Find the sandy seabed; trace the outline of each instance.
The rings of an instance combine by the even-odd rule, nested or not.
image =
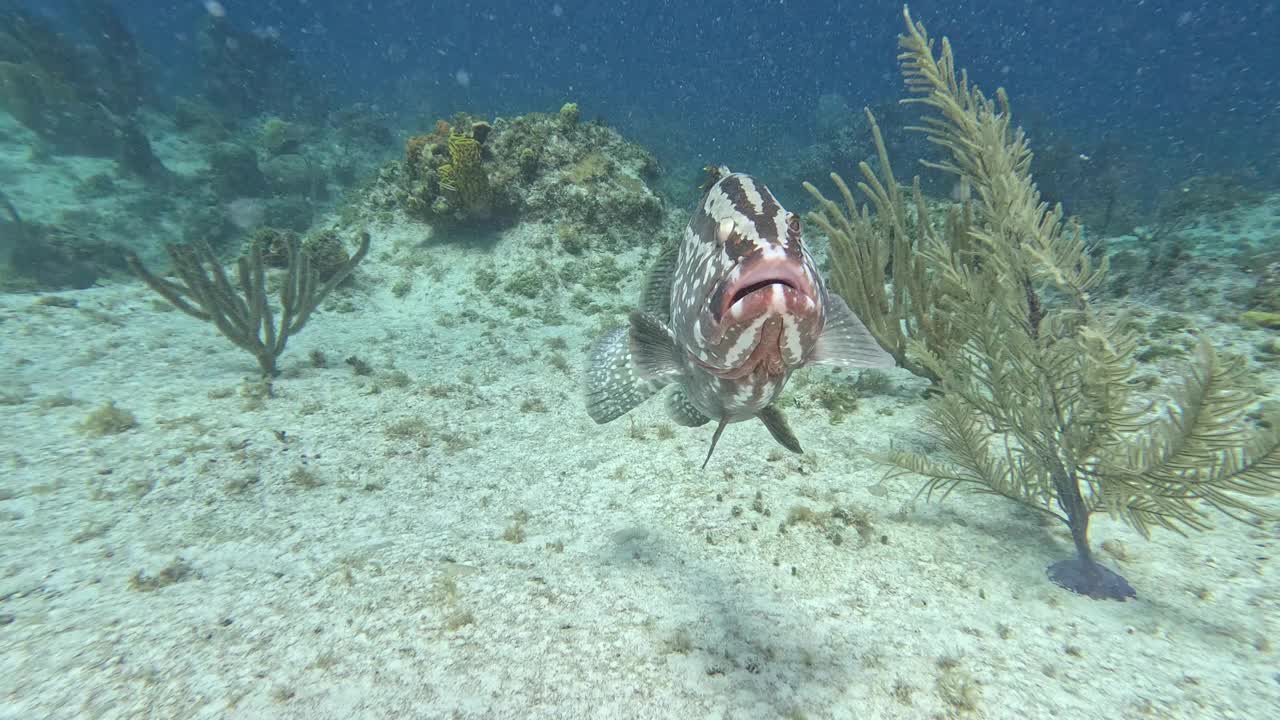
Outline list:
[[[1280,704],[1280,581],[1276,573],[1277,524],[1220,523],[1216,531],[1186,538],[1162,532],[1149,541],[1107,517],[1094,518],[1093,542],[1140,593],[1128,603],[1090,601],[1052,586],[1043,569],[1072,552],[1065,532],[1001,498],[958,494],[940,504],[917,500],[918,478],[886,480],[865,453],[922,443],[920,383],[895,371],[892,391],[866,398],[842,424],[803,402],[788,415],[808,454],[782,453],[756,422],[731,426],[706,471],[699,469],[712,430],[670,427],[657,400],[613,425],[595,426],[582,409],[578,367],[596,329],[574,317],[558,328],[477,303],[475,270],[518,262],[522,227],[483,251],[447,244],[432,247],[432,272],[396,298],[392,246],[413,242],[412,226],[382,226],[354,285],[332,297],[285,352],[273,397],[261,398],[251,358],[195,319],[167,309],[139,282],[57,294],[76,307],[41,304],[31,295],[0,296],[0,524],[0,716],[11,718],[1235,718],[1275,718]],[[135,427],[102,437],[83,432],[85,418],[109,401],[135,416]],[[832,516],[779,529],[800,508]],[[365,360],[373,373],[358,376],[345,358]]]

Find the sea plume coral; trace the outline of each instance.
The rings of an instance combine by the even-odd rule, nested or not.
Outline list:
[[[158,294],[178,309],[198,319],[211,323],[232,343],[254,355],[264,375],[269,378],[277,374],[276,360],[283,351],[289,337],[299,332],[325,297],[354,270],[368,252],[370,240],[369,232],[361,232],[358,250],[324,281],[308,252],[294,234],[285,234],[286,272],[279,294],[279,321],[269,301],[264,254],[268,249],[263,242],[252,242],[249,253],[238,259],[236,282],[232,282],[207,243],[171,245],[167,249],[180,283],[153,275],[135,255],[127,258],[131,269]]]
[[[920,130],[948,153],[945,161],[924,163],[957,177],[972,188],[972,199],[962,203],[966,221],[947,226],[961,237],[925,233],[917,250],[927,280],[946,289],[936,299],[954,331],[945,353],[936,351],[916,333],[906,341],[914,357],[936,378],[942,393],[929,407],[930,429],[942,445],[942,458],[897,449],[878,458],[898,470],[927,477],[926,491],[946,494],[959,487],[1006,496],[1061,520],[1069,528],[1077,555],[1049,566],[1049,577],[1062,587],[1096,598],[1125,599],[1136,594],[1125,578],[1095,562],[1088,539],[1089,517],[1100,510],[1121,518],[1145,535],[1158,526],[1180,532],[1208,528],[1208,507],[1234,518],[1268,514],[1248,499],[1280,491],[1280,433],[1252,427],[1244,413],[1255,403],[1241,360],[1220,358],[1207,341],[1201,344],[1194,366],[1162,413],[1133,391],[1135,341],[1119,321],[1108,321],[1097,311],[1090,293],[1106,278],[1107,262],[1093,263],[1079,226],[1042,200],[1029,171],[1031,154],[1026,135],[1013,124],[1005,92],[988,98],[956,70],[950,43],[944,38],[939,49],[904,9],[907,33],[900,41],[902,71],[913,102],[931,111]],[[913,291],[895,276],[895,293]]]

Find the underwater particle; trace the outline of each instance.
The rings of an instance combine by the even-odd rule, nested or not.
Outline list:
[[[456,83],[463,88],[468,88],[472,81],[472,77],[469,71],[465,69],[457,69],[453,76]]]
[[[110,400],[105,404],[92,412],[79,424],[78,428],[84,434],[97,437],[122,433],[137,426],[137,420],[131,412],[117,407],[114,401]]]
[[[221,3],[214,0],[206,0],[204,3],[204,8],[209,15],[216,18],[221,18],[225,17],[226,13],[225,7]]]

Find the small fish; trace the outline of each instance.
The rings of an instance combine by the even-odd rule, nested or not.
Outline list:
[[[801,218],[783,208],[766,186],[750,176],[721,168],[709,169],[709,184],[681,239],[661,253],[648,278],[639,309],[631,312],[628,325],[605,334],[592,347],[585,380],[588,414],[599,424],[615,420],[669,385],[666,407],[674,422],[691,428],[718,421],[703,467],[705,468],[726,425],[759,417],[776,440],[793,453],[803,450],[775,403],[791,373],[801,367],[823,364],[858,368],[894,366],[894,362],[839,296],[828,294],[814,262],[803,243]]]

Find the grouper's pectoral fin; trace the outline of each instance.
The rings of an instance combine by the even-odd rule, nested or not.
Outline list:
[[[782,411],[775,406],[771,405],[762,410],[757,414],[771,434],[773,438],[790,451],[798,454],[803,452],[799,442],[786,420]]]
[[[817,341],[815,354],[812,363],[857,368],[890,368],[896,365],[893,357],[882,349],[873,336],[851,310],[843,299],[837,295],[832,294],[827,297],[825,326]]]
[[[659,319],[647,313],[636,311],[631,314],[629,326],[618,328],[603,336],[592,348],[586,374],[586,402],[588,414],[599,424],[606,423],[635,408],[661,389],[680,377],[681,370],[677,358],[673,335]]]

